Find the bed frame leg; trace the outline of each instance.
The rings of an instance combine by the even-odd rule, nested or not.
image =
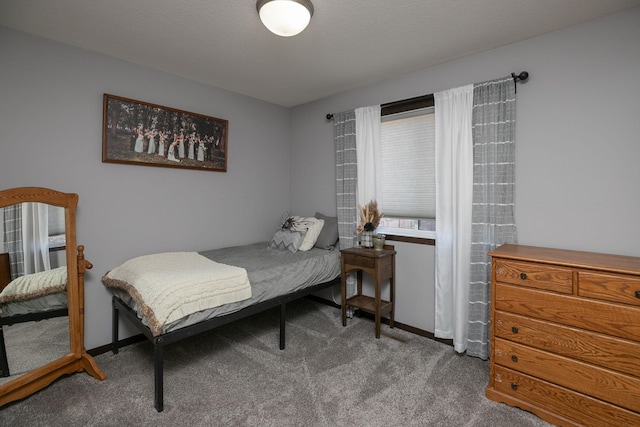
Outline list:
[[[4,340],[3,327],[4,326],[0,325],[0,377],[9,377],[10,373],[9,368],[5,344]]]
[[[155,339],[154,342],[154,375],[155,383],[154,381],[155,395],[155,407],[158,412],[163,412],[163,345],[161,339]]]
[[[286,335],[285,331],[286,317],[286,303],[282,303],[280,306],[280,341],[279,346],[280,350],[284,350],[285,348],[285,343]]]
[[[119,336],[119,311],[116,306],[115,299],[112,299],[112,353],[117,354],[119,350],[118,346]]]

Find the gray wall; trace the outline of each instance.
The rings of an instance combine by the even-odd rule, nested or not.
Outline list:
[[[335,211],[332,123],[325,119],[325,114],[413,97],[467,84],[484,81],[526,70],[532,75],[527,83],[518,83],[516,179],[516,217],[521,244],[555,247],[640,256],[640,228],[638,224],[640,208],[640,67],[640,7],[626,12],[450,62],[293,108],[291,120],[291,198],[293,211],[312,212],[316,210]]]
[[[516,148],[516,220],[521,244],[640,256],[640,188],[640,38],[640,7],[626,12],[429,68],[293,108],[291,122],[291,203],[293,212],[313,212],[317,210],[335,214],[335,183],[333,133],[332,122],[325,119],[325,114],[414,97],[468,84],[490,80],[524,70],[529,71],[531,76],[528,82],[518,84]],[[396,321],[433,332],[435,324],[434,248],[397,242]],[[370,283],[365,293],[373,294]]]
[[[86,256],[95,266],[86,275],[86,347],[93,348],[110,342],[110,295],[99,280],[106,272],[128,258],[154,252],[208,249],[269,239],[283,212],[289,209],[289,110],[284,108],[156,71],[0,27],[0,189],[22,186],[42,186],[80,194],[77,223],[78,243],[86,246]],[[103,92],[229,120],[228,173],[101,163],[102,101]],[[123,337],[133,332],[125,329]]]

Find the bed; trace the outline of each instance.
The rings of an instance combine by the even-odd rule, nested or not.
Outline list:
[[[294,225],[289,229],[279,229],[271,241],[199,252],[153,254],[152,258],[140,257],[127,261],[104,276],[102,282],[112,290],[112,352],[118,354],[119,338],[119,315],[129,320],[154,346],[154,382],[155,408],[159,413],[164,409],[163,388],[163,347],[186,338],[275,307],[280,307],[280,335],[279,346],[282,351],[285,346],[286,303],[336,285],[340,283],[340,253],[337,247],[337,223],[330,218],[321,216],[318,227],[309,226],[302,231],[296,230]],[[201,294],[196,291],[196,297],[183,295],[191,286],[197,287],[201,278],[194,271],[199,270],[201,264],[204,272],[208,268],[219,269],[223,266],[233,267],[219,279],[231,284],[224,291],[209,292],[203,299],[210,298],[216,300],[220,293],[237,293],[235,300],[200,309],[192,304]],[[153,280],[163,280],[168,275],[179,284],[179,291],[174,291],[171,285],[160,292],[148,289]],[[246,273],[250,293],[242,289],[242,270]],[[175,259],[187,267],[178,270],[168,259]],[[176,302],[176,298],[191,308],[186,309]],[[167,271],[158,273],[152,265]],[[218,265],[214,266],[208,265],[203,259]],[[147,273],[156,278],[148,281]],[[232,282],[232,276],[241,278]],[[128,265],[133,260],[134,267]]]
[[[64,316],[68,316],[68,308],[66,287],[67,283],[67,268],[64,266],[50,270],[26,275],[9,282],[0,292],[0,377],[9,377],[10,373],[4,337],[3,326]]]

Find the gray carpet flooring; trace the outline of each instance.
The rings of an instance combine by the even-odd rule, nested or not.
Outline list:
[[[101,383],[83,372],[62,378],[43,390],[21,401],[9,404],[0,409],[0,425],[23,426],[402,426],[548,426],[545,422],[525,411],[489,401],[483,395],[488,379],[489,362],[456,354],[450,346],[384,325],[381,339],[375,339],[373,322],[366,318],[351,318],[345,328],[341,323],[339,309],[305,299],[288,305],[287,348],[283,351],[278,349],[278,311],[269,311],[165,347],[165,387],[164,412],[158,414],[153,406],[152,346],[145,341],[122,348],[117,356],[109,352],[95,358],[108,377]]]

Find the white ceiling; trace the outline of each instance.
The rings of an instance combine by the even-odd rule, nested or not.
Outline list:
[[[259,21],[255,0],[0,0],[0,25],[26,32],[160,70],[287,107],[295,106],[347,90],[573,25],[640,5],[640,0],[313,0],[315,12],[309,27],[297,37],[284,38],[271,34]]]

